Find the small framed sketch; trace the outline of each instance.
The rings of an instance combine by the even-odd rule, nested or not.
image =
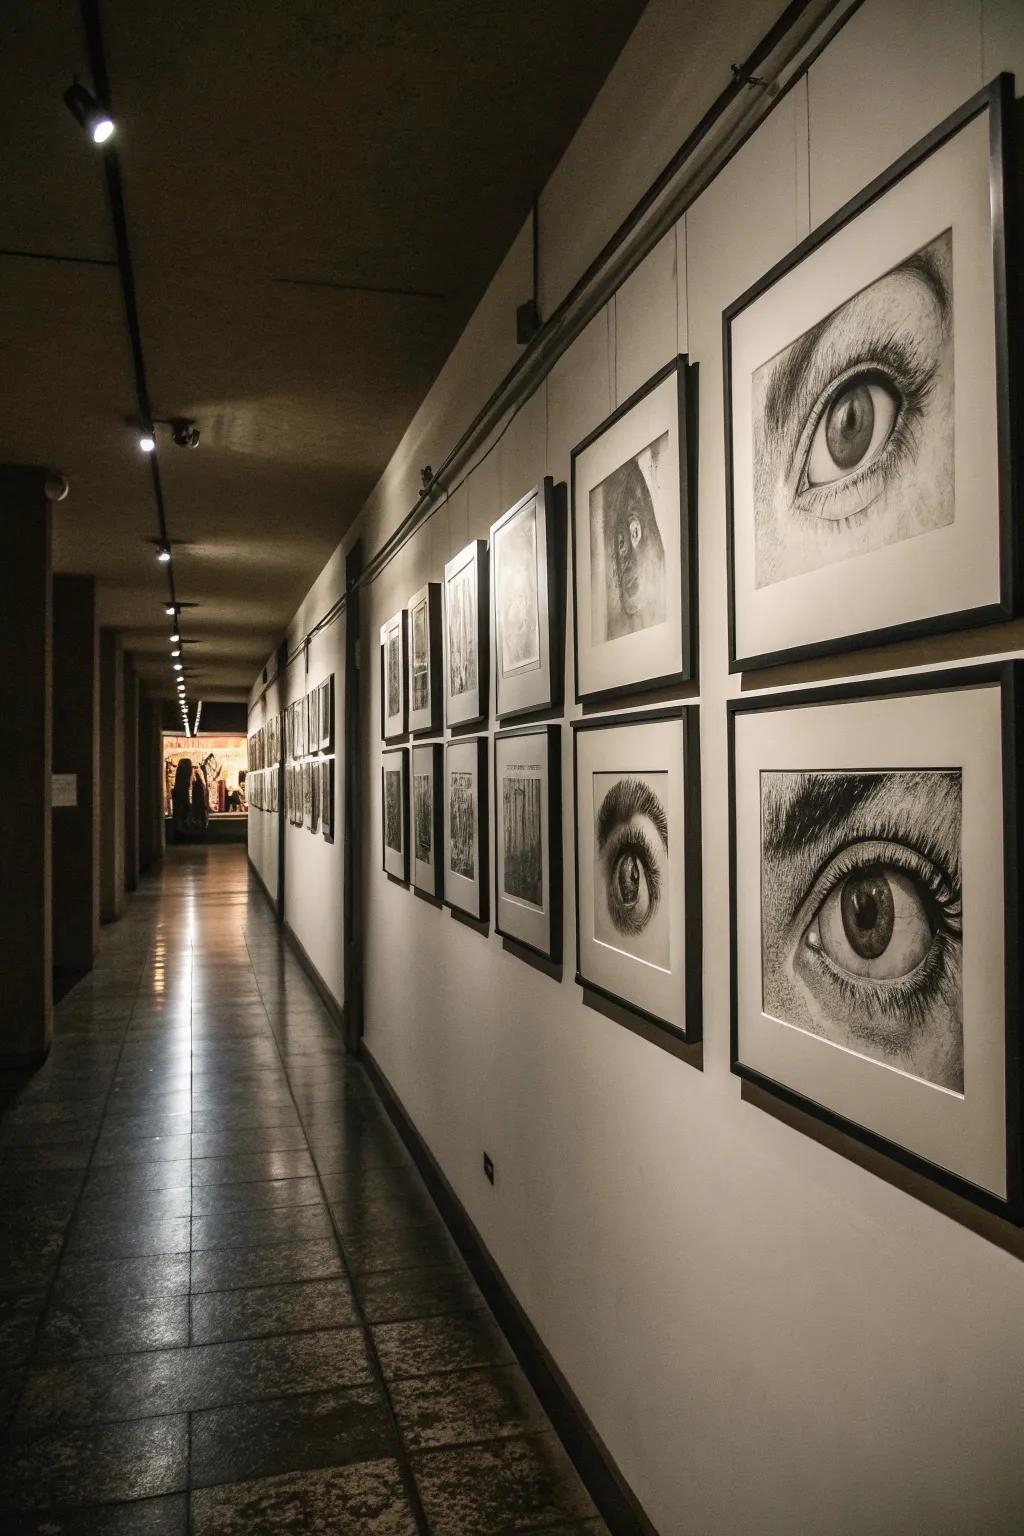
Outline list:
[[[319,686],[318,691],[319,747],[321,751],[328,752],[333,751],[334,745],[334,674],[330,674]]]
[[[486,719],[488,712],[488,604],[487,599],[488,559],[486,541],[474,541],[445,565],[443,606],[445,718],[449,727],[466,725]]]
[[[300,823],[308,827],[312,826],[312,763],[306,759],[302,766],[302,818]]]
[[[572,450],[571,463],[576,700],[595,700],[689,680],[696,672],[696,520],[693,506],[694,480],[689,467],[690,372],[685,357],[678,357],[659,372]]]
[[[564,521],[557,518],[552,480],[548,477],[507,511],[490,529],[492,609],[492,641],[495,675],[495,714],[499,719],[559,706],[562,700],[564,672],[562,649],[564,603]]]
[[[488,920],[487,741],[486,737],[467,737],[446,743],[444,773],[444,898],[446,905],[463,912],[480,922]]]
[[[443,749],[440,743],[415,745],[411,749],[412,811],[412,853],[411,857],[412,883],[416,889],[435,898],[441,898],[443,887]]]
[[[1016,752],[1022,739],[1024,664],[1012,662],[730,700],[729,711],[733,992],[732,1070],[1000,1213],[1022,1219],[1019,1040],[1020,929],[1019,882],[1021,843]]]
[[[333,756],[323,758],[320,763],[320,812],[322,837],[328,842],[334,842],[334,817],[335,813],[334,774],[335,760]]]
[[[424,586],[412,597],[407,607],[409,664],[408,695],[409,699],[408,720],[409,732],[414,735],[439,733],[442,725],[441,670],[441,583],[433,582]]]
[[[691,1042],[700,1039],[702,944],[698,705],[573,722],[576,820],[577,982]]]
[[[730,666],[733,671],[1007,619],[1020,606],[1010,494],[1013,478],[1008,357],[1005,135],[1012,130],[1013,77],[1003,76],[955,113],[813,233],[724,312],[730,586]]]
[[[306,701],[308,724],[308,751],[312,754],[319,752],[320,728],[320,713],[319,688],[314,688],[306,695]]]
[[[504,936],[558,964],[562,956],[561,727],[553,724],[497,732],[494,739],[495,873],[495,930]]]
[[[311,811],[309,825],[309,830],[315,834],[319,828],[320,804],[320,764],[318,760],[311,763]]]
[[[407,729],[407,705],[406,682],[407,652],[407,615],[404,608],[387,620],[380,630],[381,735],[383,740],[392,740],[405,736]]]
[[[382,752],[382,827],[383,867],[386,873],[403,882],[409,881],[409,824],[408,751],[404,747]]]

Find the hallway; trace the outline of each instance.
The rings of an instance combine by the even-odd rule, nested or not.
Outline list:
[[[359,1536],[500,1536],[504,1533],[593,1536],[605,1531],[467,1271],[361,1067],[345,1056],[334,1026],[275,925],[240,847],[168,850],[162,871],[145,879],[120,922],[103,930],[99,962],[55,1010],[55,1045],[43,1070],[6,1089],[0,1133],[0,1359],[5,1437],[0,1456],[0,1504],[4,1531],[45,1535],[250,1536],[320,1532]]]

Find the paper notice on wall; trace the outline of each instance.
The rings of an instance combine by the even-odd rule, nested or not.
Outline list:
[[[51,803],[53,808],[77,806],[77,774],[61,774],[53,773],[52,780]]]

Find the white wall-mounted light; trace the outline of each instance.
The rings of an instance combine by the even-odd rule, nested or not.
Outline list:
[[[182,663],[180,662],[174,662],[173,665],[174,670],[179,671],[183,670]]]
[[[162,563],[168,563],[171,559],[171,552],[169,544],[161,544],[158,548],[157,559]]]
[[[151,453],[155,451],[156,445],[155,437],[150,433],[142,433],[138,440],[138,447],[145,453]]]
[[[176,632],[171,634],[169,638],[172,643],[176,643],[180,641],[180,633]]]
[[[76,79],[64,94],[64,101],[78,122],[89,134],[94,143],[101,145],[108,141],[115,131],[114,122],[88,89]]]
[[[181,648],[176,648],[171,650],[171,654],[172,658],[176,658],[180,657],[181,653]]]

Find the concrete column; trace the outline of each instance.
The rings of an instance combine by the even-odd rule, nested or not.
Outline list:
[[[5,542],[0,572],[0,708],[9,739],[0,760],[3,849],[0,868],[0,1067],[28,1067],[39,1064],[48,1053],[52,1032],[51,775],[52,750],[52,598],[51,509],[45,495],[46,471],[4,465],[0,470],[0,518]]]
[[[134,891],[138,888],[139,873],[139,685],[132,658],[124,656],[124,806],[125,828],[125,883],[127,891]]]
[[[99,675],[94,577],[56,574],[53,581],[53,774],[64,776],[71,794],[55,797],[52,824],[53,850],[53,964],[59,970],[78,972],[92,968],[98,941],[99,917]]]
[[[124,795],[123,657],[120,638],[115,630],[105,628],[100,631],[100,916],[103,923],[115,921],[123,913],[125,896]]]
[[[160,703],[145,697],[140,702],[139,735],[140,869],[143,873],[159,862],[163,855],[164,839],[163,792],[164,788],[161,719]]]

